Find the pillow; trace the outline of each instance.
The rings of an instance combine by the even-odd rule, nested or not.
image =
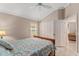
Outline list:
[[[9,50],[13,50],[13,46],[6,40],[2,39],[0,39],[0,45],[4,47]]]
[[[5,47],[0,46],[0,56],[13,56],[13,54],[9,51],[5,49],[3,48]]]

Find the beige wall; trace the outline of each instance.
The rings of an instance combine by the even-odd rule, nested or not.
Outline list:
[[[31,21],[27,19],[20,17],[16,16],[3,13],[0,13],[0,29],[2,29],[6,31],[7,36],[9,36],[13,37],[17,39],[21,39],[30,37],[31,34],[29,33],[31,32],[30,29],[30,23],[35,21]]]
[[[67,7],[65,9],[65,17],[71,16],[76,13],[79,12],[79,3],[73,3],[71,4]]]

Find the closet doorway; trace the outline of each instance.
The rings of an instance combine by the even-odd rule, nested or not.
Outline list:
[[[75,54],[77,53],[77,15],[75,14],[71,16],[66,19],[67,21],[67,31],[68,39],[67,48],[72,52]]]
[[[78,49],[77,45],[78,47],[77,43],[78,45],[77,34],[78,34],[77,31],[77,15],[73,15],[71,16],[70,16],[67,18],[59,20],[55,20],[54,23],[54,36],[56,40],[56,44],[57,50],[56,51],[57,55],[63,55],[69,56],[70,54],[70,56],[78,54],[77,53]],[[62,54],[60,54],[60,53],[61,53]]]

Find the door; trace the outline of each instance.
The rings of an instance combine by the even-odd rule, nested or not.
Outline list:
[[[67,25],[65,21],[61,20],[55,20],[54,23],[54,37],[56,40],[56,46],[66,46],[68,37],[67,34]]]

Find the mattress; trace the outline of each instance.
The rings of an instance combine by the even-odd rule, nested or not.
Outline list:
[[[12,44],[14,49],[12,50],[4,50],[8,52],[5,52],[8,53],[8,56],[48,56],[49,53],[53,50],[55,50],[55,48],[52,42],[47,40],[43,40],[38,38],[27,38],[25,39],[12,41],[11,44]],[[3,53],[5,54],[3,54],[4,56],[7,55],[3,52],[0,52],[0,54]],[[0,46],[0,48],[1,48],[1,47]],[[2,49],[3,49],[3,48],[2,47]]]

